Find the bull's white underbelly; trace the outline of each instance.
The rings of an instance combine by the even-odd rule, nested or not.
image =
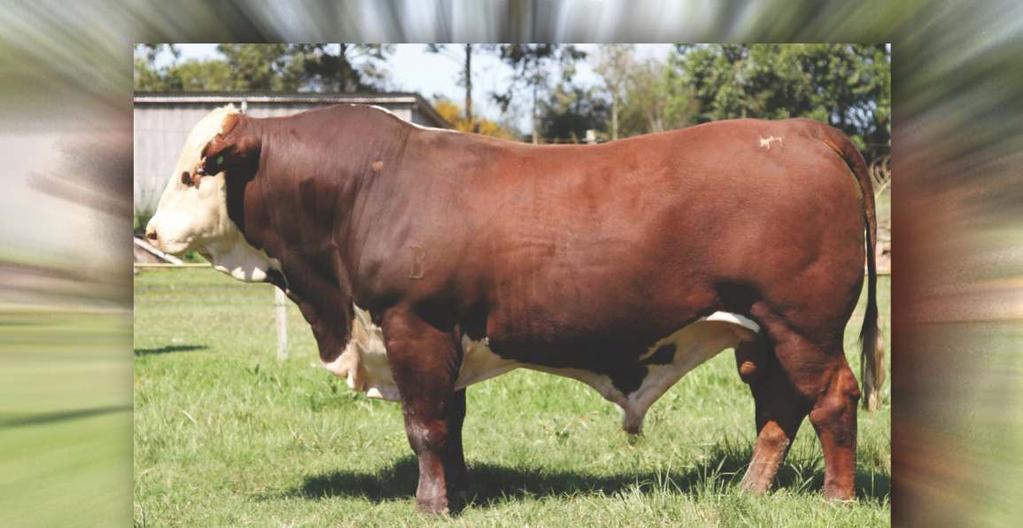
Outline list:
[[[760,329],[756,323],[742,315],[725,312],[716,312],[688,325],[655,343],[639,360],[645,359],[665,345],[674,345],[675,351],[671,363],[647,364],[647,373],[637,390],[627,395],[616,389],[609,376],[579,369],[547,367],[522,363],[502,358],[491,351],[486,338],[476,341],[462,337],[463,362],[455,387],[460,389],[521,367],[573,378],[593,387],[606,399],[618,405],[624,411],[623,427],[630,432],[638,432],[648,408],[686,373],[725,349],[735,347],[739,342],[752,339]],[[336,375],[346,378],[349,387],[365,393],[370,397],[397,401],[400,397],[388,364],[381,329],[373,323],[368,313],[356,307],[351,341],[339,358],[324,366]]]

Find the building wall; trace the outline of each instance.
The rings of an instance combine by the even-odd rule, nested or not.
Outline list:
[[[134,170],[134,202],[136,210],[143,211],[155,210],[159,197],[172,174],[183,144],[192,128],[201,118],[214,109],[227,103],[221,99],[216,101],[162,102],[136,102],[133,110]],[[246,105],[246,114],[257,117],[285,116],[325,105],[336,104],[336,101],[319,102],[315,101],[287,102],[265,101],[248,101]],[[408,121],[426,126],[439,126],[429,116],[425,115],[411,102],[372,102]],[[241,97],[234,104],[241,107]]]

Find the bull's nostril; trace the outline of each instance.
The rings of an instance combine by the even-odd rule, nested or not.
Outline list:
[[[146,235],[145,233],[146,238],[152,241],[156,241],[158,238],[158,236],[156,231],[152,229],[148,230],[147,229]]]

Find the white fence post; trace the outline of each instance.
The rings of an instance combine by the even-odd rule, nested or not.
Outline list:
[[[275,314],[277,326],[277,359],[282,360],[287,359],[288,355],[287,344],[287,308],[285,302],[286,298],[285,294],[280,288],[274,287],[274,298]]]

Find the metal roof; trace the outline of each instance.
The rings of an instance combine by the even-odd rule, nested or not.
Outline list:
[[[297,103],[328,104],[346,103],[361,104],[406,104],[411,105],[435,122],[439,126],[450,129],[450,124],[439,114],[433,106],[417,93],[407,92],[377,93],[348,93],[240,92],[136,92],[133,99],[135,105],[161,104],[186,104],[190,103],[213,104],[225,104],[244,100],[250,103],[272,103],[293,104]]]

